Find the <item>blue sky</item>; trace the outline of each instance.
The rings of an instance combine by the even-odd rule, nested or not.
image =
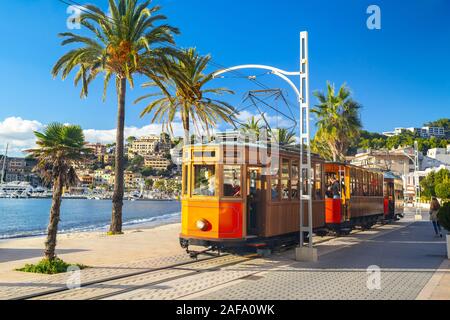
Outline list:
[[[171,24],[180,28],[183,33],[176,39],[179,47],[195,46],[202,54],[210,53],[216,63],[226,66],[248,63],[265,64],[288,70],[298,70],[299,31],[309,30],[311,90],[324,89],[327,79],[339,85],[345,81],[351,89],[355,99],[363,105],[362,116],[364,127],[369,130],[381,132],[400,126],[421,126],[425,121],[450,116],[450,4],[449,0],[409,1],[321,0],[317,1],[295,0],[162,0],[152,2],[161,5]],[[92,139],[107,140],[113,131],[116,119],[116,100],[112,86],[106,104],[101,101],[101,79],[92,87],[88,99],[79,99],[79,88],[73,87],[73,76],[66,80],[52,79],[50,70],[55,61],[68,49],[61,47],[57,32],[66,32],[67,6],[57,0],[17,0],[4,2],[0,14],[0,34],[3,44],[0,53],[0,65],[3,75],[0,79],[0,148],[8,139],[25,148],[30,139],[30,127],[35,129],[52,121],[75,123],[90,131]],[[132,100],[146,92],[137,87],[129,93],[126,125],[137,129],[149,125],[149,119],[139,119],[139,113],[144,105],[133,105]],[[249,81],[241,79],[217,80],[217,86],[224,85],[236,91],[236,96],[228,98],[230,102],[239,107],[243,95],[246,91],[259,88]],[[382,30],[368,30],[366,9],[372,3],[381,7]],[[292,101],[294,96],[282,81],[265,75],[260,81],[270,87],[284,89]],[[107,0],[91,0],[90,3],[106,8]],[[247,71],[248,75],[261,72]],[[28,142],[16,142],[21,139]]]

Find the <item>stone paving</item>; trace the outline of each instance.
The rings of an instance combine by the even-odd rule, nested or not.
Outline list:
[[[362,242],[356,246],[352,246],[320,256],[318,264],[304,263],[294,263],[262,275],[256,280],[244,281],[200,295],[189,297],[197,299],[225,300],[280,299],[294,300],[305,299],[348,299],[352,300],[373,299],[389,300],[396,299],[415,299],[428,282],[445,259],[446,248],[443,240],[434,238],[429,222],[424,221],[414,223],[402,228]],[[381,270],[381,280],[379,289],[372,286],[372,290],[368,289],[368,277],[367,268],[374,265],[379,266]]]
[[[446,254],[445,241],[433,238],[432,227],[428,221],[414,222],[412,214],[405,219],[394,224],[380,226],[373,230],[358,232],[346,237],[330,239],[315,239],[319,253],[319,263],[300,263],[293,260],[293,250],[275,254],[268,258],[249,259],[248,257],[226,256],[215,259],[204,259],[194,264],[187,254],[170,257],[151,259],[111,266],[81,270],[81,280],[85,285],[91,282],[106,280],[101,283],[91,284],[76,290],[53,293],[52,292],[66,288],[67,275],[44,276],[32,281],[13,283],[0,283],[0,299],[13,299],[38,293],[49,293],[44,299],[162,299],[209,299],[213,300],[298,299],[411,299],[433,297],[434,288],[446,288],[438,285],[441,279],[448,279],[449,271],[445,269],[442,277],[436,277],[436,269],[447,265],[443,263]],[[367,273],[367,267],[376,265],[381,269],[380,288],[373,287],[370,291],[367,285],[370,274]],[[121,277],[126,275],[130,277],[105,281],[112,277]],[[438,296],[449,298],[444,292]],[[143,274],[133,275],[138,272],[148,272]]]
[[[96,282],[113,277],[119,277],[127,275],[132,275],[141,272],[163,268],[168,266],[192,262],[192,259],[186,254],[173,256],[149,259],[115,265],[98,267],[85,269],[80,271],[80,278],[81,282],[86,284],[92,282]],[[7,283],[0,282],[0,300],[15,299],[40,293],[48,293],[67,288],[67,281],[70,280],[70,274],[59,274],[53,275],[38,276],[34,279],[25,282]],[[203,256],[201,259],[205,259]]]

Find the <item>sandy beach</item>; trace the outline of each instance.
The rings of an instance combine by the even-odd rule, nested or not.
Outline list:
[[[137,227],[124,231],[124,235],[116,236],[107,236],[105,232],[90,232],[62,234],[58,235],[57,253],[59,257],[70,263],[80,263],[91,267],[118,264],[133,261],[137,261],[155,257],[172,256],[183,252],[179,244],[178,237],[181,227],[179,223],[165,225],[153,228],[145,227]],[[32,237],[4,240],[0,240],[0,282],[12,282],[20,280],[34,279],[40,275],[14,271],[14,269],[21,267],[28,263],[35,263],[42,259],[45,237]]]

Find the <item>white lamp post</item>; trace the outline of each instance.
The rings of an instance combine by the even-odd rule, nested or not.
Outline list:
[[[312,237],[313,229],[312,206],[312,177],[310,139],[310,124],[309,89],[309,70],[308,47],[308,32],[300,32],[300,71],[290,72],[273,67],[264,65],[253,64],[241,65],[218,71],[214,75],[216,78],[226,73],[243,69],[260,69],[267,70],[287,82],[296,94],[299,103],[300,117],[300,139],[301,143],[300,152],[300,202],[299,217],[300,245],[296,250],[296,259],[300,261],[317,261],[317,250],[313,246]],[[288,76],[299,76],[300,80],[299,89]],[[309,234],[309,241],[308,246],[305,246],[304,239],[305,232]],[[304,194],[303,188],[305,177],[307,181],[307,194]],[[304,220],[305,205],[307,212],[307,221],[306,226]],[[306,147],[306,154],[305,153],[304,147]]]

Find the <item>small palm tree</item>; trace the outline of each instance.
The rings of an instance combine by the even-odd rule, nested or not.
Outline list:
[[[295,133],[284,128],[279,128],[281,129],[276,129],[272,134],[275,138],[276,141],[281,145],[291,145],[295,144],[296,140],[295,139]]]
[[[165,61],[163,76],[158,82],[153,79],[141,86],[145,88],[158,88],[159,92],[147,94],[137,99],[135,103],[151,97],[156,99],[149,103],[141,113],[141,118],[148,114],[152,114],[151,122],[161,122],[165,131],[173,132],[172,124],[177,114],[180,113],[184,131],[184,144],[189,144],[189,139],[190,125],[193,124],[198,135],[205,131],[209,137],[211,128],[215,128],[220,120],[232,124],[234,121],[235,110],[232,106],[225,102],[211,97],[213,95],[234,94],[232,91],[224,88],[212,88],[206,87],[213,78],[213,73],[207,73],[205,72],[211,59],[210,55],[204,56],[200,56],[195,49],[191,48],[180,51],[177,56]]]
[[[124,140],[125,106],[127,81],[132,88],[134,84],[133,75],[147,73],[155,82],[159,82],[158,69],[167,55],[176,54],[176,51],[165,45],[169,43],[174,43],[173,34],[179,33],[178,29],[165,25],[154,26],[158,21],[165,20],[165,16],[158,14],[159,6],[148,8],[152,0],[143,1],[140,5],[136,0],[109,0],[109,10],[110,14],[93,5],[86,5],[79,19],[81,25],[87,29],[87,37],[68,32],[59,34],[64,40],[61,45],[76,44],[81,46],[68,52],[59,59],[52,70],[52,74],[55,78],[60,72],[63,80],[77,67],[78,68],[74,82],[76,86],[81,80],[81,97],[87,97],[89,84],[100,74],[104,73],[104,87],[103,98],[105,99],[107,88],[111,79],[115,80],[118,102],[115,164],[115,181],[113,199],[112,219],[110,229],[110,234],[120,234],[122,230],[122,212],[124,189]]]
[[[242,124],[240,129],[243,133],[248,134],[255,136],[258,141],[259,137],[263,128],[260,124],[261,119],[256,119],[256,117],[252,116],[246,123]]]
[[[74,166],[85,160],[91,150],[85,147],[85,139],[81,127],[73,125],[65,125],[58,123],[54,123],[47,126],[43,133],[35,132],[37,148],[28,150],[27,151],[33,158],[37,159],[37,164],[34,169],[41,177],[46,184],[53,184],[53,192],[49,223],[45,245],[45,258],[52,262],[55,258],[55,253],[58,225],[60,218],[60,211],[63,189],[75,185],[78,179],[75,171]]]
[[[356,141],[359,136],[362,125],[359,115],[359,111],[361,107],[357,102],[352,99],[350,91],[345,84],[341,86],[336,95],[334,84],[327,82],[327,93],[315,92],[314,94],[320,102],[311,111],[318,119],[317,124],[318,130],[316,134],[320,141],[325,142],[333,161],[344,161],[348,149],[352,143]]]

